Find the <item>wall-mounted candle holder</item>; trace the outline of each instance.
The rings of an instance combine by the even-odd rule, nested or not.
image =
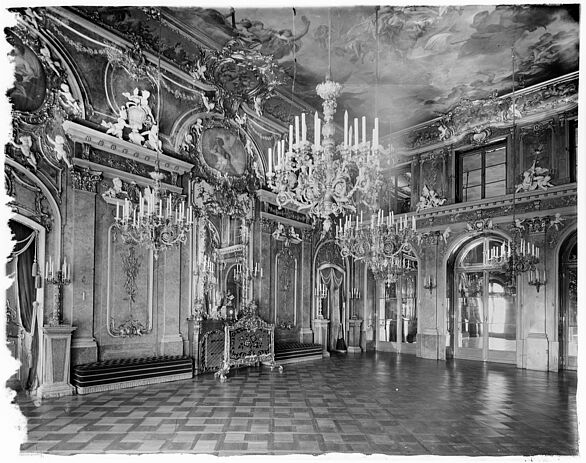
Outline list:
[[[423,288],[429,290],[430,293],[430,295],[437,286],[437,283],[434,283],[433,277],[430,275],[424,282]]]
[[[545,286],[547,282],[546,279],[545,270],[543,270],[541,274],[538,270],[530,270],[529,273],[529,279],[528,284],[536,287],[538,293],[541,286]]]

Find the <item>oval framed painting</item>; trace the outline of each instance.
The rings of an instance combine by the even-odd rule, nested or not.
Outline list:
[[[244,145],[240,137],[232,131],[223,126],[215,125],[211,125],[203,130],[200,140],[200,150],[204,163],[210,168],[223,175],[240,176],[245,173],[247,166],[247,153]]]
[[[24,112],[33,112],[39,109],[43,104],[45,99],[47,86],[45,72],[42,63],[30,47],[23,43],[21,39],[13,34],[9,34],[8,40],[14,48],[10,54],[14,61],[14,86],[6,93],[16,110]]]

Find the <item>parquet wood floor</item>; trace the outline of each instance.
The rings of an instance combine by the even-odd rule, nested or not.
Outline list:
[[[20,394],[15,400],[28,420],[28,437],[21,447],[22,454],[45,453],[67,455],[87,453],[204,453],[219,456],[242,455],[322,454],[333,452],[356,452],[365,454],[498,456],[507,455],[576,455],[578,451],[576,395],[577,380],[575,372],[548,373],[518,369],[513,366],[459,360],[444,362],[388,353],[334,355],[326,359],[286,365],[283,373],[262,366],[231,371],[227,383],[220,383],[211,373],[192,379],[116,391],[44,400],[37,404]]]

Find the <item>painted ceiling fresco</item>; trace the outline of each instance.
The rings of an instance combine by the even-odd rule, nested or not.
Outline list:
[[[320,103],[314,87],[323,80],[330,66],[332,79],[345,85],[339,101],[339,108],[348,110],[352,117],[377,113],[383,125],[395,131],[433,118],[448,111],[462,99],[481,99],[510,92],[513,86],[513,47],[515,55],[515,88],[519,89],[578,70],[579,5],[475,5],[471,6],[442,6],[380,7],[377,18],[373,5],[339,8],[256,8],[236,9],[233,19],[229,9],[173,8],[169,10],[178,20],[196,30],[204,30],[206,35],[220,44],[236,38],[247,47],[274,57],[290,77],[283,87],[284,91],[291,91],[317,107]]]

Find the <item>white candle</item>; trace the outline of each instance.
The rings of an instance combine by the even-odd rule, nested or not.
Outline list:
[[[295,116],[295,144],[297,144],[297,146],[300,142],[300,133],[299,120],[299,116]]]
[[[289,151],[291,152],[294,150],[292,149],[293,143],[293,125],[290,125],[289,128]]]
[[[272,150],[270,147],[268,150],[268,168],[269,172],[272,172]]]
[[[347,109],[344,114],[344,145],[345,147],[348,146],[348,114]]]
[[[354,125],[355,141],[355,145],[357,145],[359,144],[358,123],[358,119],[356,118],[354,118]]]
[[[50,263],[46,262],[45,271],[45,278],[49,278],[49,264]]]
[[[321,146],[321,118],[320,120],[318,116],[317,121],[317,128],[316,143],[318,147]]]
[[[318,121],[319,117],[318,116],[318,112],[316,111],[314,115],[314,145],[319,146],[319,140],[318,125]]]
[[[375,118],[374,125],[375,137],[374,135],[373,145],[376,147],[378,147],[379,132],[379,119],[377,118]]]
[[[302,113],[301,120],[301,128],[302,134],[301,141],[304,142],[306,141],[307,130],[306,123],[306,117],[305,113]]]
[[[364,116],[362,116],[362,143],[366,143],[366,117]]]

